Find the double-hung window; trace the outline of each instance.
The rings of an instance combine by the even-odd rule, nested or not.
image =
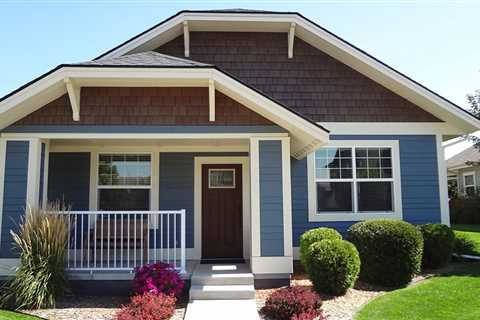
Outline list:
[[[466,196],[471,196],[475,195],[476,189],[475,173],[472,170],[471,172],[467,172],[463,173],[463,180],[464,188],[464,192]]]
[[[142,210],[149,210],[152,184],[151,171],[151,154],[99,154],[98,159],[98,210],[117,211],[125,210],[129,211]]]
[[[360,220],[376,217],[397,217],[401,212],[401,208],[399,172],[398,141],[339,141],[333,145],[321,148],[309,157],[308,165],[309,175],[309,217],[311,221]]]

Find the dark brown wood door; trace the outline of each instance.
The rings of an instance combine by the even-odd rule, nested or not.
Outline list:
[[[232,259],[243,258],[242,214],[243,210],[242,205],[242,166],[233,164],[213,164],[202,166],[202,259]]]

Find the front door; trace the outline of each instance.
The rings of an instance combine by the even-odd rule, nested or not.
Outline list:
[[[243,210],[242,205],[242,166],[239,164],[207,164],[202,166],[202,259],[239,259],[243,258],[242,214]]]

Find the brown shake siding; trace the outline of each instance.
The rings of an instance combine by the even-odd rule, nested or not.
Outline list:
[[[434,116],[349,67],[310,45],[298,38],[294,41],[294,55],[292,59],[287,59],[287,33],[190,32],[190,59],[201,62],[213,64],[228,72],[315,121],[354,122],[436,122],[441,121]],[[183,35],[156,49],[161,53],[182,57],[184,53]]]
[[[232,99],[217,91],[216,96],[216,118],[214,122],[209,122],[209,111],[208,88],[140,88],[110,87],[106,88],[84,87],[81,92],[80,122],[72,121],[72,113],[68,96],[64,95],[15,123],[15,125],[63,125],[67,124],[86,125],[273,125],[273,123]]]

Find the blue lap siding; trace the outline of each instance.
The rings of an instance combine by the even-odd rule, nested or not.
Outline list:
[[[49,201],[64,201],[66,205],[71,206],[71,210],[89,210],[90,175],[90,153],[86,152],[80,153],[58,153],[54,152],[49,154],[48,196]]]
[[[436,143],[435,135],[336,135],[331,136],[331,140],[398,140],[400,147],[400,162],[402,197],[403,219],[414,224],[419,224],[431,222],[441,222],[439,191],[438,170]],[[333,227],[345,235],[347,228],[356,222],[308,222],[308,195],[307,172],[307,163],[306,158],[300,161],[292,159],[291,163],[292,177],[292,204],[293,246],[299,246],[299,238],[302,233],[312,228],[320,226]]]
[[[12,238],[10,234],[10,230],[16,230],[24,211],[26,204],[26,197],[28,174],[29,141],[7,141],[6,146],[5,172],[4,177],[4,189],[2,214],[0,256],[2,258],[13,258],[17,256],[12,250]]]
[[[283,208],[282,157],[282,148],[281,141],[259,141],[259,165],[260,199],[260,210],[261,256],[283,256],[284,252]]]

